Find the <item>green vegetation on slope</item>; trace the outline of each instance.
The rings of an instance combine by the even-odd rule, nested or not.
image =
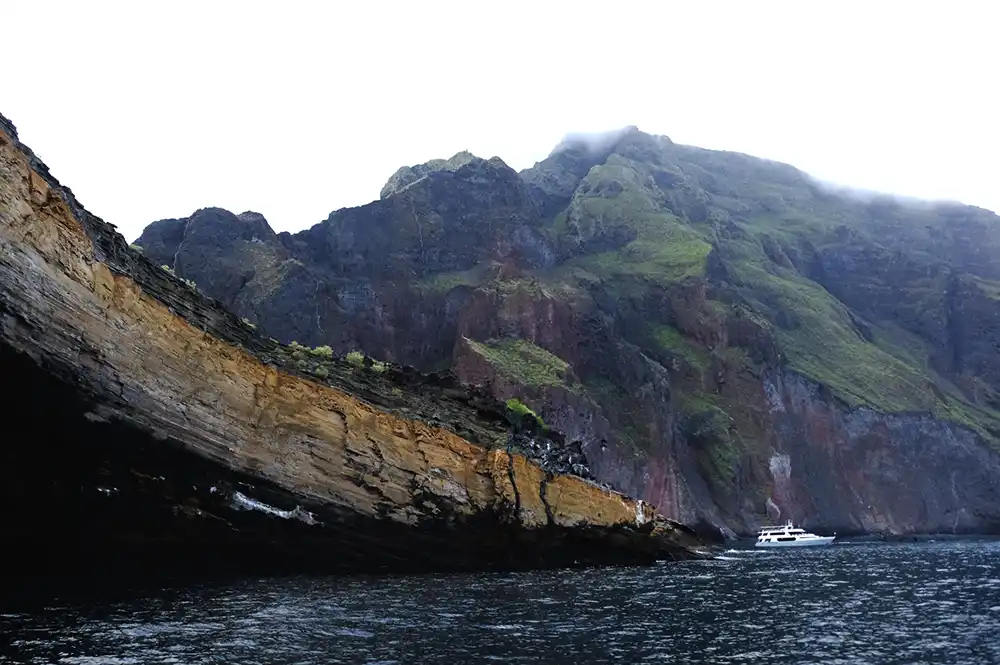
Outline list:
[[[743,297],[775,324],[778,341],[792,367],[828,386],[851,404],[871,404],[890,411],[930,409],[935,400],[926,375],[865,339],[853,322],[847,309],[821,286],[801,276],[795,270],[771,264],[755,239],[727,242],[724,252],[732,283]]]
[[[574,390],[572,384],[567,382],[570,367],[568,363],[544,349],[522,339],[507,338],[500,340],[491,340],[485,343],[467,340],[472,349],[482,356],[501,374],[524,386],[548,386],[559,385]]]
[[[661,324],[651,323],[648,327],[656,343],[664,350],[679,356],[686,362],[693,367],[703,371],[707,368],[709,361],[709,354],[705,349],[692,340],[686,338],[674,327]]]
[[[474,288],[483,284],[486,279],[486,266],[477,266],[468,270],[436,273],[416,281],[415,286],[419,291],[434,293],[446,293],[458,287],[465,286]]]
[[[722,409],[715,406],[710,406],[683,416],[681,425],[689,442],[695,450],[702,477],[715,489],[717,496],[727,496],[733,492],[735,480],[735,469],[740,452],[740,448],[734,439],[735,435],[730,416]]]
[[[1000,300],[1000,261],[984,258],[976,243],[1000,249],[1000,225],[984,211],[954,206],[907,206],[887,197],[849,198],[829,192],[792,167],[742,155],[680,146],[638,134],[622,144],[604,163],[594,166],[580,184],[568,208],[554,219],[552,231],[563,243],[579,247],[567,265],[585,273],[560,272],[562,278],[585,276],[611,294],[640,301],[649,288],[668,287],[686,278],[706,275],[706,261],[714,248],[721,273],[710,276],[713,283],[729,285],[737,297],[773,327],[779,349],[792,368],[821,383],[851,405],[867,405],[885,411],[926,411],[970,426],[988,435],[1000,425],[1000,413],[972,403],[956,385],[933,369],[931,342],[917,332],[940,324],[948,273],[919,267],[959,259],[981,273],[975,284],[989,297]],[[873,302],[867,323],[802,269],[823,250],[866,251],[859,257],[874,262],[854,269],[858,306]],[[704,373],[713,354],[670,326],[650,322],[649,333],[656,345]],[[602,241],[616,229],[629,229],[631,240],[602,251]],[[879,271],[882,263],[905,273],[903,286]],[[877,303],[863,294],[887,294]],[[740,365],[739,357],[726,359],[729,366]],[[901,251],[910,263],[900,263]],[[906,290],[892,296],[891,288]]]
[[[636,277],[665,282],[673,282],[688,276],[703,274],[706,259],[711,251],[711,245],[676,219],[669,216],[652,216],[636,219],[630,225],[639,232],[638,238],[620,249],[584,256],[574,260],[575,264],[597,274],[612,278],[621,277]]]
[[[642,172],[642,166],[629,161],[615,158],[607,164],[593,168],[581,186],[568,211],[557,218],[557,231],[561,231],[564,239],[570,237],[584,241],[613,231],[617,228],[627,229],[635,234],[635,238],[623,246],[607,251],[585,254],[571,261],[571,265],[577,265],[597,275],[613,279],[620,277],[636,277],[665,282],[675,281],[690,275],[702,275],[711,246],[702,236],[677,217],[663,209]]]

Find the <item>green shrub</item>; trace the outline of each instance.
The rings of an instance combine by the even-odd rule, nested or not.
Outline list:
[[[364,362],[364,354],[360,351],[355,350],[350,352],[345,356],[345,360],[350,363],[358,367],[362,366]]]
[[[331,347],[327,345],[324,345],[311,349],[310,353],[315,356],[323,358],[333,358],[333,351]]]
[[[544,428],[546,425],[542,418],[538,416],[535,412],[517,398],[511,398],[506,401],[506,405],[508,409],[519,417],[530,416],[534,418],[538,425]]]

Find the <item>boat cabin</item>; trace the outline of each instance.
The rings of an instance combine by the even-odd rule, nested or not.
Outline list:
[[[806,534],[803,529],[790,529],[783,527],[776,527],[774,528],[764,528],[759,535],[759,540],[766,542],[772,542],[795,541],[797,536]]]
[[[791,521],[782,526],[762,526],[758,538],[758,542],[789,542],[797,540],[799,536],[807,534],[803,529],[794,527]]]

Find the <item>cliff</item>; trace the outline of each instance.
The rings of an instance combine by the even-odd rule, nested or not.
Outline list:
[[[126,243],[111,227],[87,212],[18,139],[12,124],[0,123],[0,349],[7,388],[7,426],[22,433],[6,439],[0,471],[0,500],[20,508],[5,527],[5,539],[19,562],[10,569],[41,571],[198,568],[288,570],[452,570],[649,562],[691,555],[683,528],[658,518],[653,507],[564,472],[565,459],[551,450],[573,450],[561,436],[528,418],[517,419],[488,394],[464,389],[450,375],[423,376],[408,368],[334,357],[329,350],[280,345]],[[242,238],[267,231],[265,221],[246,214],[234,222]]]
[[[580,446],[596,479],[655,504],[668,516],[715,531],[749,533],[761,521],[791,517],[809,526],[846,532],[1000,532],[1000,299],[1000,220],[989,211],[956,204],[913,202],[827,189],[793,167],[743,155],[684,146],[630,127],[603,137],[569,138],[536,166],[516,174],[498,159],[483,160],[467,154],[399,170],[370,205],[336,211],[313,228],[291,235],[216,208],[150,226],[137,241],[157,263],[165,263],[278,339],[330,346],[340,355],[355,350],[429,371],[449,369],[503,399],[518,398]]]

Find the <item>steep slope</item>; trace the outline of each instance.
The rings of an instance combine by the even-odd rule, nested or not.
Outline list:
[[[5,524],[9,571],[97,573],[130,569],[141,572],[212,566],[222,570],[464,570],[623,563],[638,564],[691,555],[683,529],[659,518],[651,506],[591,483],[582,451],[526,413],[508,410],[487,394],[465,390],[449,375],[423,376],[409,368],[334,357],[330,349],[280,345],[259,335],[252,326],[126,244],[113,228],[87,213],[18,139],[13,126],[0,116],[0,358],[8,384],[7,419],[24,433],[0,446],[0,500],[21,508]],[[264,292],[264,278],[285,286],[291,273],[241,272],[248,259],[277,268],[289,260],[261,217],[214,211],[157,225],[146,238],[150,254],[182,271],[197,271],[230,299]],[[233,252],[213,262],[218,244]]]
[[[602,137],[566,140],[549,158],[516,176],[499,161],[464,156],[399,171],[375,204],[333,213],[326,222],[274,244],[315,279],[314,295],[296,300],[286,318],[256,316],[274,300],[232,297],[226,303],[282,339],[295,334],[345,353],[352,349],[430,369],[451,366],[468,382],[487,384],[499,398],[519,398],[581,445],[597,478],[654,502],[675,518],[747,531],[764,518],[790,517],[841,531],[994,531],[1000,529],[1000,306],[1000,219],[987,211],[955,204],[930,204],[833,191],[788,166],[734,153],[701,150],[628,128]],[[174,266],[182,276],[196,278],[186,268],[183,236]],[[213,245],[217,265],[232,250]],[[226,298],[211,278],[201,287]],[[263,257],[258,270],[273,270],[273,262]]]

